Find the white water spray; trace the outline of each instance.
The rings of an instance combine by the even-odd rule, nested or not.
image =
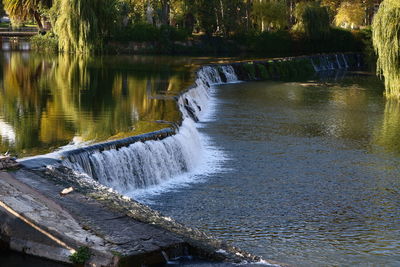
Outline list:
[[[153,140],[142,142],[136,142],[118,149],[114,148],[102,151],[91,151],[72,154],[65,159],[63,164],[79,172],[85,173],[102,184],[110,187],[124,194],[132,195],[132,191],[142,191],[164,183],[168,183],[185,173],[193,172],[201,165],[205,158],[212,154],[205,145],[205,141],[198,132],[194,120],[200,120],[207,113],[210,100],[209,92],[212,85],[224,83],[220,71],[224,74],[226,82],[236,82],[237,78],[232,66],[205,66],[198,71],[195,86],[180,96],[178,100],[178,104],[183,116],[183,122],[175,135],[167,137],[161,140]]]

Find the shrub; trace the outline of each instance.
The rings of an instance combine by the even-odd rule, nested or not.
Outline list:
[[[70,261],[75,264],[83,264],[91,257],[91,253],[88,247],[79,247],[76,252],[69,256]]]
[[[117,31],[115,38],[119,41],[134,41],[141,42],[154,41],[158,39],[159,33],[158,29],[154,26],[149,24],[140,23],[142,24],[136,24],[121,28]]]
[[[258,35],[254,44],[255,51],[264,55],[271,56],[282,56],[286,55],[291,54],[292,50],[292,43],[290,33],[287,31],[279,31],[275,32],[264,32]]]
[[[294,14],[297,21],[293,28],[294,31],[300,32],[305,34],[308,38],[313,39],[320,39],[327,35],[330,30],[330,26],[329,13],[327,7],[321,7],[318,2],[301,2],[296,5]]]
[[[49,32],[44,35],[38,34],[32,37],[31,37],[30,41],[32,49],[39,51],[54,52],[58,51],[58,40],[56,36],[52,33]]]
[[[174,41],[182,41],[186,40],[189,36],[188,32],[183,29],[178,29],[174,27],[170,26],[164,25],[159,28],[150,24],[140,23],[120,28],[115,35],[114,39],[121,41],[151,42],[155,42],[158,41],[162,42],[167,41],[169,42]]]

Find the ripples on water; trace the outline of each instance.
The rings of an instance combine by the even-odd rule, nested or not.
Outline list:
[[[213,144],[221,149],[230,158],[222,164],[224,169],[204,178],[207,182],[147,199],[153,207],[174,218],[231,242],[265,258],[302,266],[341,266],[345,265],[400,266],[400,200],[399,196],[400,148],[397,144],[400,137],[400,105],[383,101],[381,84],[373,77],[348,77],[339,83],[331,82],[323,84],[309,83],[287,83],[265,82],[228,85],[219,87],[214,96],[218,103],[214,119],[202,125],[201,132],[209,136]]]
[[[212,155],[226,157],[204,175],[197,173],[199,183],[150,197],[144,193],[145,201],[169,216],[236,244],[265,258],[302,266],[368,265],[379,266],[400,266],[400,227],[398,221],[400,214],[399,181],[400,157],[400,107],[399,103],[383,100],[381,84],[371,77],[349,77],[338,83],[327,79],[324,84],[308,83],[246,83],[221,86],[214,93],[215,106],[214,115],[200,123],[201,138],[207,139],[206,145],[216,150]],[[68,144],[116,139],[165,127],[164,123],[178,120],[180,116],[175,102],[171,97],[192,83],[192,69],[197,66],[192,59],[175,59],[156,57],[127,57],[81,58],[41,56],[23,52],[3,52],[0,57],[2,71],[0,93],[0,152],[9,151],[20,156],[43,154]]]

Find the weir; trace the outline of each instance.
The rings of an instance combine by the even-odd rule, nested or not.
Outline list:
[[[352,69],[362,64],[357,54],[335,54],[309,57],[303,57],[258,61],[239,62],[228,64],[203,66],[198,70],[194,85],[175,98],[183,117],[176,127],[165,128],[164,130],[114,141],[101,143],[73,150],[61,152],[52,158],[32,159],[43,163],[29,165],[32,160],[20,161],[24,168],[8,173],[0,172],[0,205],[4,210],[0,209],[0,244],[24,253],[44,257],[52,260],[71,263],[68,256],[82,246],[88,246],[93,254],[89,263],[95,266],[140,266],[144,264],[159,264],[178,256],[196,255],[205,259],[241,263],[260,261],[260,258],[214,239],[201,232],[178,223],[123,195],[132,191],[145,189],[169,181],[182,174],[194,170],[202,159],[203,141],[196,128],[196,122],[204,119],[208,112],[213,85],[231,82],[272,79],[285,79],[293,73],[299,73],[305,69],[312,75],[336,69]],[[67,195],[59,194],[62,190],[73,186],[73,191]]]
[[[163,130],[145,135],[99,144],[62,153],[64,165],[77,171],[85,173],[102,184],[110,187],[121,193],[125,193],[138,189],[142,189],[159,184],[171,178],[194,169],[200,159],[202,144],[194,122],[199,120],[208,109],[209,93],[211,86],[225,82],[234,82],[238,80],[231,65],[224,66],[205,66],[198,71],[195,86],[180,95],[177,102],[182,115],[182,122],[178,130],[168,128]]]
[[[98,144],[88,147],[62,153],[64,165],[77,171],[88,175],[100,183],[114,189],[123,194],[138,189],[143,189],[160,184],[186,172],[192,171],[200,161],[199,156],[203,147],[197,130],[195,122],[201,121],[203,114],[207,112],[211,90],[214,85],[241,81],[260,80],[264,79],[261,68],[265,68],[269,72],[268,77],[281,79],[291,71],[295,72],[300,68],[306,68],[307,63],[314,73],[321,73],[338,70],[354,69],[362,65],[360,54],[330,54],[301,57],[297,57],[263,61],[242,62],[222,65],[215,65],[203,66],[198,70],[195,85],[177,97],[177,103],[182,114],[182,122],[178,129],[167,128],[161,131],[126,139]]]

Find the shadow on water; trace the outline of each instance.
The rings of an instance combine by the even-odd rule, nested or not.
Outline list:
[[[15,252],[6,250],[0,250],[0,259],[1,263],[0,265],[6,267],[40,267],[67,267],[72,265],[70,265],[64,264],[46,260],[41,258],[29,256],[25,254]]]

